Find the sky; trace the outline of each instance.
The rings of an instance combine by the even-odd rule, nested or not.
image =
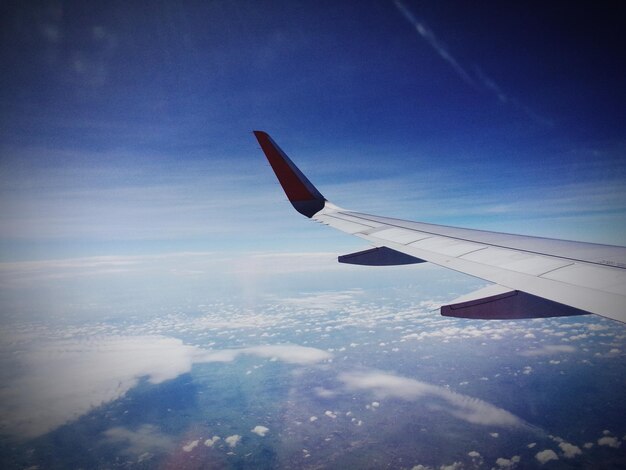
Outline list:
[[[616,467],[625,465],[624,388],[625,325],[595,316],[503,322],[441,318],[438,306],[483,286],[486,282],[429,264],[376,269],[338,264],[336,256],[367,249],[361,240],[310,222],[292,209],[251,131],[267,131],[329,200],[346,209],[431,223],[626,246],[626,93],[625,10],[612,2],[236,1],[205,2],[0,1],[0,467],[9,468],[108,468],[120,465],[172,468],[289,468],[310,466],[345,468],[373,465],[415,469]]]
[[[350,209],[428,222],[620,245],[626,244],[625,77],[623,10],[610,3],[529,2],[503,3],[381,1],[349,2],[214,1],[185,3],[69,2],[2,2],[0,90],[0,259],[5,262],[218,250],[222,252],[339,250],[359,245],[345,236],[305,222],[292,213],[252,134],[255,129],[267,130],[330,201]]]

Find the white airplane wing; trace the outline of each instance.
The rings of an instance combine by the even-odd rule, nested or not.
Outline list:
[[[365,214],[343,209],[327,201],[271,138],[266,132],[253,131],[289,200],[296,210],[309,218],[368,241],[375,248],[338,257],[339,262],[375,266],[429,262],[489,281],[495,284],[456,300],[441,308],[441,314],[446,316],[481,319],[513,319],[579,315],[591,313],[626,323],[626,247],[613,246],[517,235],[423,223]]]

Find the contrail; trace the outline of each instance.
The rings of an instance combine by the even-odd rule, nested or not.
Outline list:
[[[485,88],[489,90],[495,94],[502,103],[506,103],[510,100],[508,97],[494,81],[483,72],[482,69],[475,65],[474,68],[475,74],[480,80]]]
[[[496,96],[499,101],[503,104],[507,104],[524,113],[530,118],[541,125],[549,127],[553,125],[552,121],[541,116],[536,113],[528,107],[522,104],[517,100],[507,95],[496,82],[486,75],[478,66],[474,66],[472,75],[452,56],[444,44],[435,35],[424,22],[418,19],[406,6],[401,0],[394,0],[394,3],[400,12],[415,28],[418,33],[453,69],[465,82],[477,90],[488,92]]]
[[[424,23],[416,18],[400,0],[394,0],[395,5],[405,18],[414,26],[416,30],[430,45],[457,73],[462,79],[472,86],[476,87],[476,83],[474,80],[451,54],[450,54],[445,46]]]

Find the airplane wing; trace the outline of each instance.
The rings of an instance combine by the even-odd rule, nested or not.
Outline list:
[[[429,262],[495,283],[485,288],[456,300],[441,308],[441,314],[446,316],[481,319],[513,319],[579,315],[591,313],[626,323],[626,247],[516,235],[408,221],[366,214],[343,209],[327,201],[266,132],[253,131],[289,200],[296,210],[311,219],[368,241],[374,248],[338,257],[341,263],[378,266]]]

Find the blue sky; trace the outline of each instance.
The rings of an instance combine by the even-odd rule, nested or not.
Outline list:
[[[626,107],[623,13],[607,5],[481,2],[480,7],[468,2],[232,2],[206,4],[63,2],[3,5],[0,85],[0,260],[7,261],[199,251],[228,252],[359,249],[359,242],[304,221],[286,202],[250,131],[266,129],[328,198],[346,208],[430,222],[614,244],[626,244],[626,172],[625,153]]]

